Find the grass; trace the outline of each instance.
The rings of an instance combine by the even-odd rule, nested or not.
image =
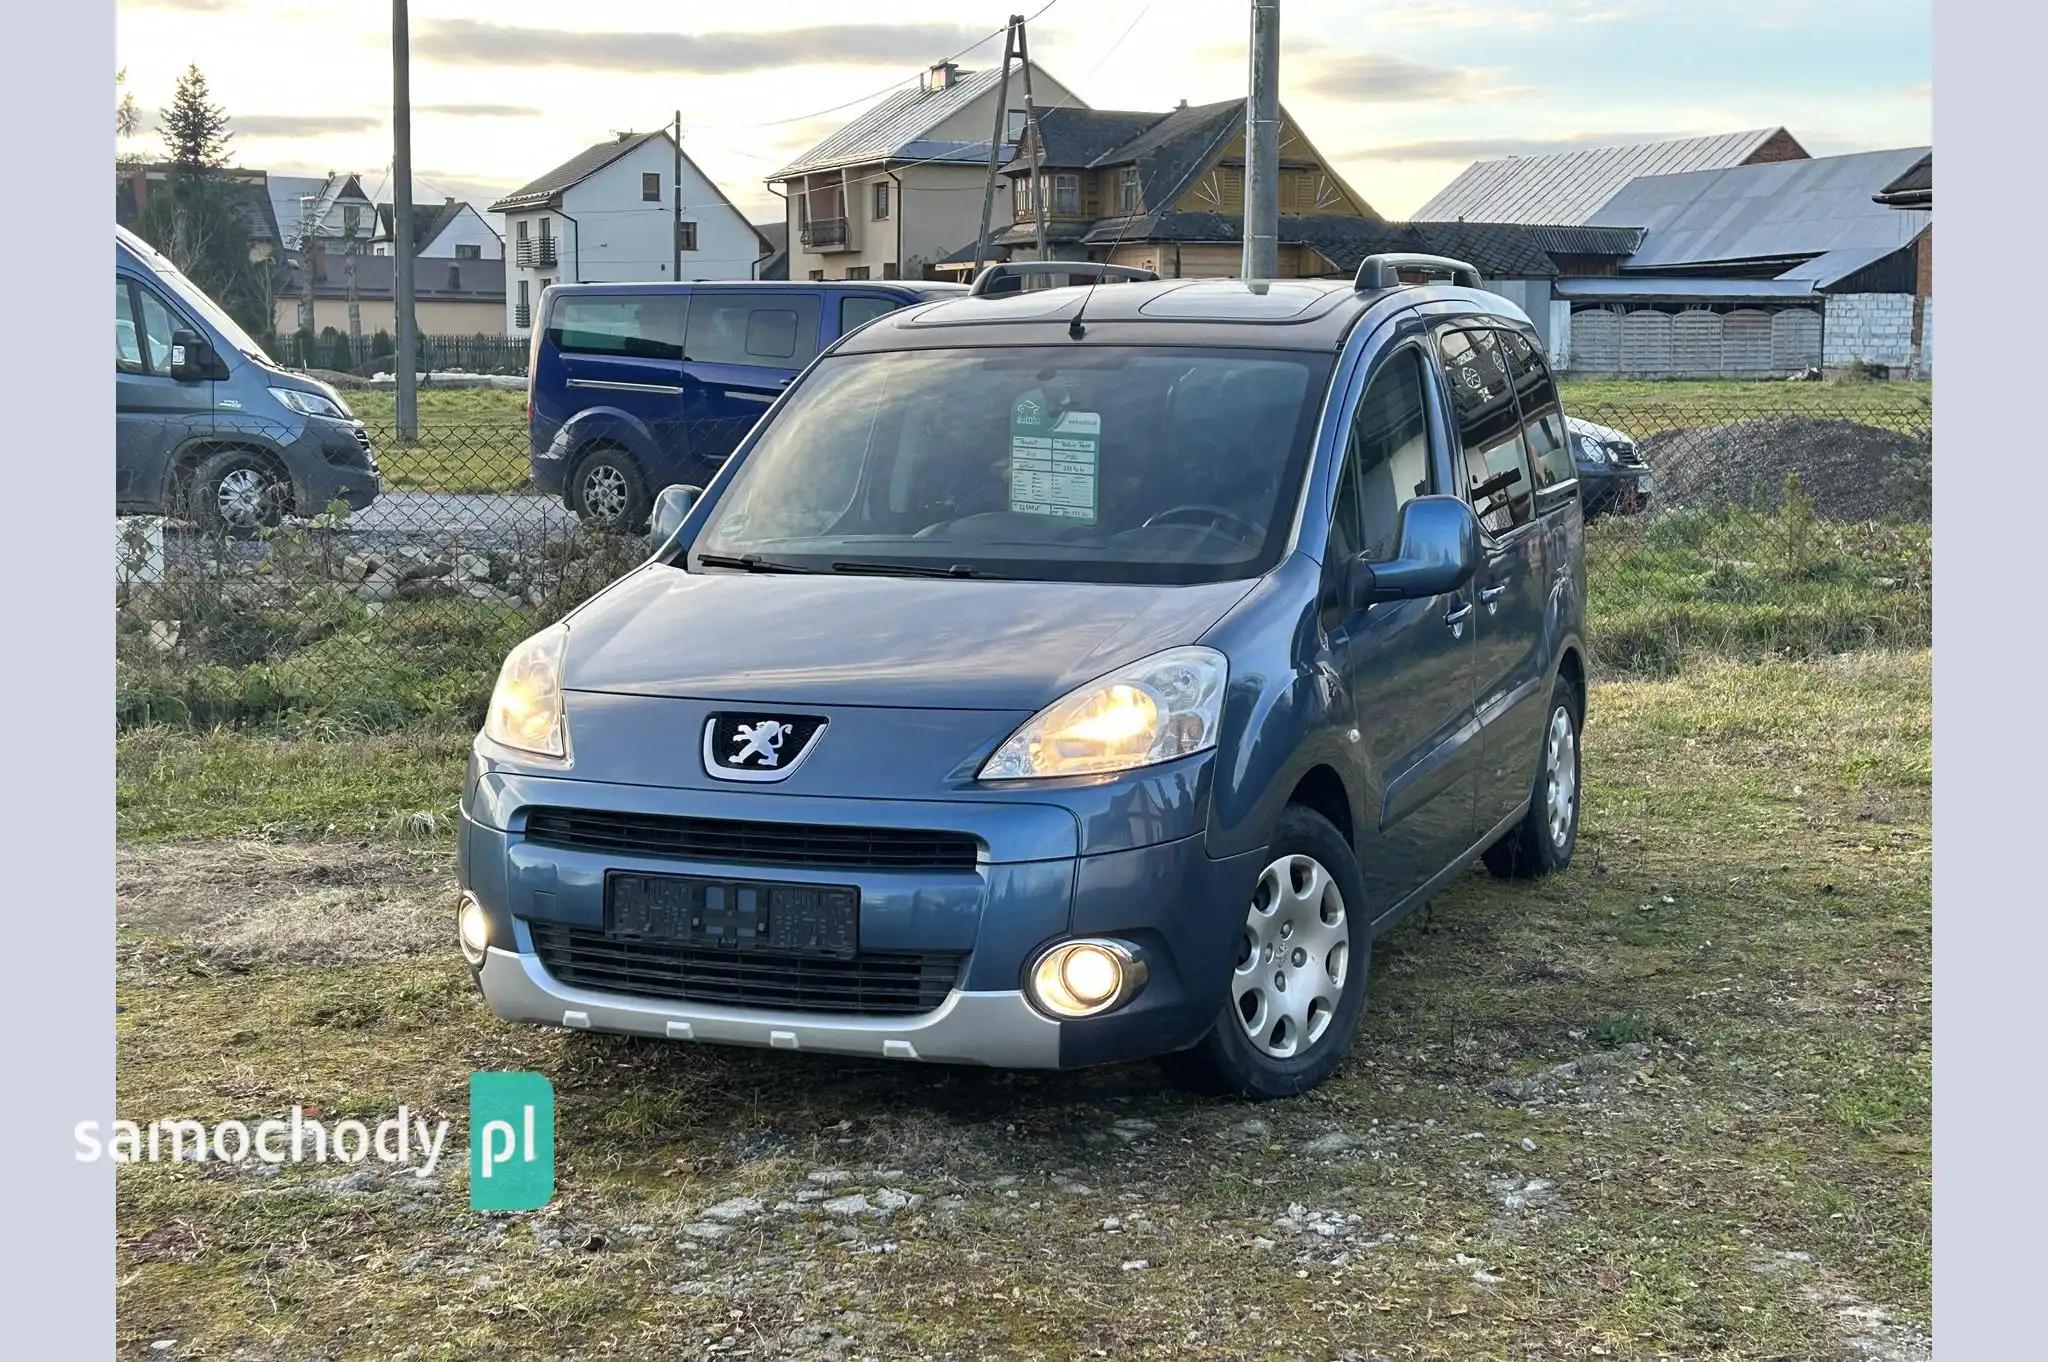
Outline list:
[[[474,388],[428,388],[418,392],[419,440],[409,444],[399,442],[396,429],[395,393],[387,388],[350,389],[345,395],[354,413],[368,426],[387,488],[451,491],[517,491],[529,487],[530,475],[524,389]]]
[[[1759,416],[1796,415],[1846,419],[1924,437],[1932,426],[1932,383],[1923,381],[1863,382],[1840,380],[1807,383],[1730,381],[1567,380],[1560,387],[1567,413],[1605,424],[1624,424],[1638,436],[1669,427],[1719,425]]]
[[[1297,1101],[1252,1108],[1188,1098],[1143,1064],[1060,1076],[988,1073],[642,1043],[508,1026],[484,1012],[420,898],[449,868],[449,841],[402,840],[404,813],[445,808],[460,783],[461,742],[420,732],[328,742],[277,735],[136,732],[121,739],[122,904],[118,1108],[127,1117],[257,1118],[303,1102],[334,1116],[409,1108],[462,1123],[471,1069],[538,1069],[557,1086],[560,1162],[555,1203],[530,1215],[471,1214],[459,1166],[433,1180],[330,1186],[336,1171],[288,1169],[272,1179],[218,1166],[128,1166],[117,1173],[121,1350],[175,1338],[165,1355],[959,1356],[1923,1358],[1928,1299],[1930,658],[1909,650],[1718,663],[1596,685],[1586,739],[1586,812],[1577,862],[1562,878],[1512,886],[1473,872],[1375,950],[1368,1017],[1354,1052],[1329,1085]],[[843,1170],[847,1188],[899,1187],[923,1199],[888,1219],[840,1220],[793,1200],[815,1170]],[[761,1199],[715,1242],[700,1238],[703,1208],[745,1195]]]

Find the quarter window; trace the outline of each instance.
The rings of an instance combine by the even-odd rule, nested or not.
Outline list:
[[[179,325],[166,304],[147,288],[138,286],[135,290],[139,306],[138,320],[147,368],[155,374],[169,375],[174,332]]]
[[[1361,554],[1373,562],[1390,561],[1397,555],[1400,511],[1408,501],[1430,493],[1432,477],[1421,353],[1411,346],[1394,353],[1374,374],[1353,415],[1328,556],[1333,563]]]
[[[672,296],[639,298],[562,298],[553,306],[547,328],[549,341],[563,352],[673,361],[681,359],[687,299]]]
[[[723,297],[706,292],[695,297],[689,315],[687,357],[694,362],[796,368],[806,364],[815,355],[820,303],[814,295],[767,299],[757,296]]]
[[[1550,489],[1573,480],[1577,476],[1555,382],[1536,343],[1518,331],[1504,329],[1498,333],[1509,377],[1517,396],[1524,436],[1534,470],[1538,497],[1543,498]]]
[[[1471,504],[1483,527],[1496,535],[1509,532],[1533,518],[1532,481],[1520,433],[1519,418],[1496,333],[1488,328],[1441,332],[1438,342],[1458,424]]]
[[[840,333],[845,334],[874,319],[897,309],[899,305],[893,300],[869,296],[853,296],[844,298],[841,304]]]

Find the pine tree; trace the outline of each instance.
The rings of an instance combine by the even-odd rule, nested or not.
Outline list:
[[[178,81],[171,105],[161,114],[160,127],[164,136],[169,159],[179,173],[200,179],[227,165],[231,159],[229,119],[224,109],[212,101],[206,79],[195,64]]]

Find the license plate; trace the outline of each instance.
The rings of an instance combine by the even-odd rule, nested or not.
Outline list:
[[[859,896],[856,888],[700,877],[611,873],[606,882],[608,930],[614,935],[717,948],[850,956],[856,953]]]
[[[1651,473],[1644,473],[1638,477],[1636,485],[1637,490],[1640,494],[1647,495],[1653,491],[1655,483],[1655,476]]]

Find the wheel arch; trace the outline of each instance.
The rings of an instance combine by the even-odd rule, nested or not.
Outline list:
[[[299,490],[288,461],[279,448],[261,436],[244,433],[232,434],[212,434],[197,436],[180,445],[166,466],[160,499],[165,509],[181,513],[191,479],[206,460],[220,453],[245,452],[257,456],[276,472],[291,498],[286,511],[296,511],[299,498]]]

